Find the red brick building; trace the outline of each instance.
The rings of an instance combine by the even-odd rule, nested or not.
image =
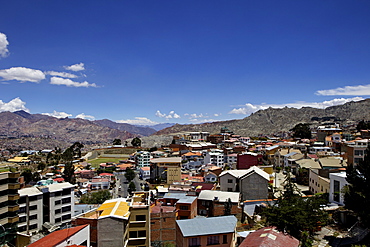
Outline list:
[[[175,207],[171,206],[163,206],[159,204],[155,206],[152,206],[150,210],[151,232],[151,245],[167,243],[176,243],[176,225],[177,211]]]
[[[198,217],[193,219],[183,220],[176,220],[176,247],[205,247],[211,245],[216,245],[222,247],[235,247],[235,239],[236,226],[237,220],[235,216],[221,216],[217,217]]]

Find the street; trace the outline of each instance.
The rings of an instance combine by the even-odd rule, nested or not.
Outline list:
[[[116,174],[116,185],[114,189],[113,187],[113,198],[122,197],[126,198],[128,195],[128,189],[129,183],[124,174],[124,173],[120,174]],[[135,185],[136,189],[135,191],[143,191],[142,185],[146,183],[146,181],[142,180],[140,180],[137,171],[136,173],[135,171],[136,175],[132,181]]]

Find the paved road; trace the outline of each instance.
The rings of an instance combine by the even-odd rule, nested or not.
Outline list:
[[[128,191],[127,191],[129,183],[124,174],[118,174],[120,175],[116,175],[117,182],[116,183],[116,188],[113,189],[113,196],[114,198],[121,197],[127,197],[128,195]],[[142,185],[147,182],[143,181],[145,180],[140,180],[138,174],[136,174],[135,178],[132,180],[134,183],[136,187],[136,191],[143,191]],[[121,189],[118,188],[122,187],[121,188]]]
[[[274,182],[274,187],[276,187],[278,191],[279,190],[283,190],[283,184],[286,178],[285,175],[281,172],[275,174],[276,178]],[[309,186],[306,186],[295,183],[298,188],[301,192],[307,191],[309,190]],[[279,194],[275,194],[276,197]]]

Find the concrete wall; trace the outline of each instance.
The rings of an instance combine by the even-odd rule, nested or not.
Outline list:
[[[268,180],[267,180],[256,173],[251,174],[251,175],[241,178],[240,185],[242,197],[242,200],[250,200],[263,199],[267,199],[268,197]]]
[[[220,190],[222,191],[226,191],[239,192],[238,189],[238,183],[237,178],[227,173],[224,175],[220,176]],[[228,183],[229,179],[233,180],[232,181],[232,183]],[[231,188],[231,190],[228,189]]]
[[[98,246],[101,247],[123,247],[124,245],[125,239],[124,237],[126,229],[127,221],[120,219],[109,217],[109,218],[98,219]]]

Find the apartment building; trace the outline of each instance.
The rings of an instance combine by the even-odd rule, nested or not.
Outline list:
[[[329,201],[331,203],[336,203],[340,205],[344,205],[344,196],[342,192],[343,187],[349,184],[348,183],[346,180],[346,172],[341,172],[339,173],[331,173],[329,174],[330,182]]]
[[[70,223],[72,215],[74,211],[74,190],[75,186],[67,182],[63,183],[57,183],[36,187],[26,188],[19,190],[20,195],[19,204],[20,205],[19,210],[20,221],[18,225],[18,231],[22,233],[29,233],[36,232],[41,229],[43,224],[47,222],[55,226],[63,225]]]
[[[367,139],[360,139],[362,140],[357,140],[351,141],[346,143],[345,152],[346,150],[348,160],[348,164],[358,165],[360,161],[364,159],[365,151],[366,150],[369,143],[369,140]]]
[[[17,228],[17,224],[19,219],[18,215],[18,211],[19,207],[17,201],[19,198],[18,189],[21,187],[18,181],[20,174],[16,167],[0,166],[0,223],[1,229],[0,240],[0,244],[10,243],[14,244],[16,235]]]
[[[208,217],[210,218],[201,217],[192,219],[182,220],[176,220],[176,247],[200,247],[212,245],[215,245],[223,247],[234,247],[236,242],[236,228],[237,218],[234,216],[221,216],[217,217]]]
[[[150,246],[150,231],[149,196],[149,192],[135,192],[133,196],[129,199],[123,198],[112,199],[106,201],[98,208],[78,216],[73,221],[73,225],[77,225],[90,224],[91,246],[96,246],[103,247],[108,246],[123,247]]]
[[[204,158],[204,164],[212,164],[219,167],[223,167],[224,165],[224,156],[223,152],[219,152],[213,151],[214,152],[210,152],[206,153],[206,154]]]
[[[137,151],[133,156],[137,166],[140,167],[145,167],[150,166],[150,162],[151,156],[150,152],[146,151]]]
[[[151,169],[150,172],[151,180],[155,181],[156,182],[163,181],[167,184],[171,184],[175,182],[176,181],[181,181],[181,162],[182,158],[180,157],[167,157],[165,158],[156,158],[151,160],[151,166],[150,164]]]

